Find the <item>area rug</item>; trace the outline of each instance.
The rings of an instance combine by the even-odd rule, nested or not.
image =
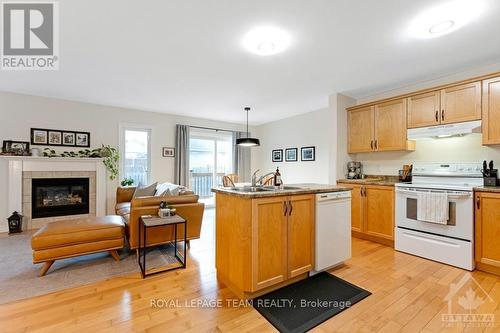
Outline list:
[[[107,279],[116,276],[124,275],[140,271],[137,262],[135,252],[120,251],[121,261],[117,262],[107,253],[101,253],[56,261],[44,277],[37,276],[43,264],[34,265],[32,261],[31,240],[31,233],[30,232],[2,237],[0,239],[0,304],[41,295],[65,289],[84,285]],[[176,261],[173,255],[173,246],[167,245],[149,250],[147,254],[147,261],[148,269],[167,265]]]
[[[268,321],[282,333],[301,333],[309,330],[348,308],[370,295],[371,293],[350,283],[328,273],[324,272],[286,287],[277,290],[257,298],[253,300],[253,305],[259,313],[265,317]]]

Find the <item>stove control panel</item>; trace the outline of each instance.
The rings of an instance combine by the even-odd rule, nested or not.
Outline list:
[[[481,163],[468,162],[462,163],[429,163],[415,162],[413,165],[413,176],[451,176],[474,177],[482,177],[481,171],[482,167]]]

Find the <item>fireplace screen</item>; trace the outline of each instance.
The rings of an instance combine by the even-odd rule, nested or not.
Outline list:
[[[32,179],[32,217],[36,218],[71,215],[82,214],[89,214],[89,178],[51,178],[49,179]]]

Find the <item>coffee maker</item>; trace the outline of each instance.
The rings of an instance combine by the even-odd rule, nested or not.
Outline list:
[[[347,164],[347,168],[348,172],[347,177],[349,179],[361,179],[362,175],[362,166],[361,162],[349,161]]]

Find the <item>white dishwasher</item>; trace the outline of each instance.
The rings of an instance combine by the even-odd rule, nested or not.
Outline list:
[[[316,203],[315,252],[315,266],[312,274],[314,274],[340,264],[351,257],[351,191],[343,191],[341,192],[322,193],[316,195]]]

